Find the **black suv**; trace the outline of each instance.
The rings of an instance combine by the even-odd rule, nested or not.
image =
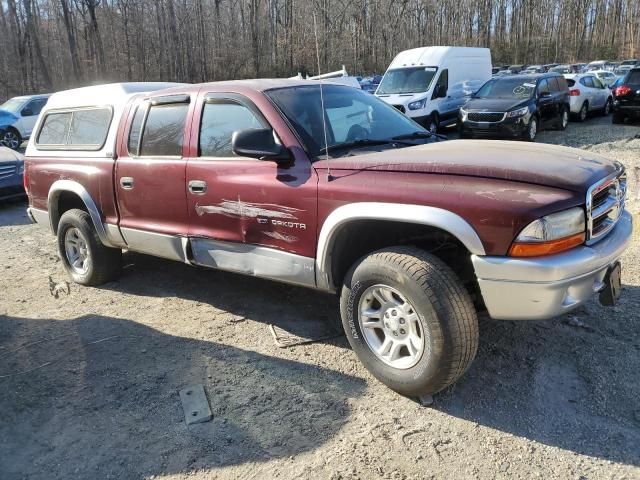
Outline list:
[[[612,119],[613,123],[623,123],[626,118],[640,118],[640,68],[634,68],[628,71],[621,83],[612,90],[614,100],[613,105],[613,115]]]
[[[533,141],[540,129],[551,127],[563,130],[567,127],[569,119],[569,89],[564,77],[556,73],[546,73],[544,74],[518,75],[493,78],[485,83],[460,110],[458,122],[461,137],[477,136],[482,137],[514,137]]]

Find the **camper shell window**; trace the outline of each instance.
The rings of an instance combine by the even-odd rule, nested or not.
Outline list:
[[[113,115],[113,107],[88,107],[51,111],[47,112],[43,120],[36,138],[35,146],[39,150],[67,150],[96,151],[102,149],[107,138]]]

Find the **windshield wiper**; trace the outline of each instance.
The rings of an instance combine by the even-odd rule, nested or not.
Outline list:
[[[401,143],[405,145],[413,145],[408,142],[402,142],[398,139],[392,138],[394,139],[361,139],[350,142],[336,144],[327,146],[320,149],[320,153],[328,153],[339,150],[345,149],[362,147],[367,146],[377,146],[381,145],[390,144]]]
[[[392,140],[404,140],[424,138],[435,137],[446,140],[447,137],[439,134],[430,132],[425,130],[426,131],[417,131],[407,134],[400,135],[398,136],[392,137]]]

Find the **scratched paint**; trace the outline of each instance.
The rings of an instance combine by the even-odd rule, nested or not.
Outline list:
[[[284,234],[279,232],[271,231],[264,231],[262,233],[274,239],[283,241],[289,243],[294,243],[294,242],[298,241],[298,237],[291,235]]]
[[[273,204],[268,204],[244,202],[240,200],[235,201],[223,199],[220,203],[213,205],[200,206],[196,204],[195,211],[200,216],[207,214],[220,214],[228,217],[237,218],[252,218],[263,217],[296,220],[298,214],[304,212],[304,210]]]

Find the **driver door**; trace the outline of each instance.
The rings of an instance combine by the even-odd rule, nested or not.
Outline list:
[[[272,128],[270,122],[248,97],[233,93],[211,93],[203,92],[198,101],[192,124],[197,131],[192,135],[191,154],[187,165],[186,182],[189,219],[189,234],[194,262],[201,265],[295,282],[303,277],[312,282],[315,247],[317,204],[317,177],[305,155],[293,156],[291,162],[283,164],[270,160],[237,156],[232,150],[232,136],[235,131],[253,128]]]

